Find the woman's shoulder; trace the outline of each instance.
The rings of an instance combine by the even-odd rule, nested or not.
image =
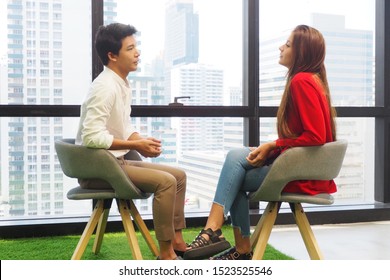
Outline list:
[[[294,81],[299,81],[304,80],[313,81],[314,79],[314,74],[309,72],[301,72],[297,73],[292,79],[292,83]]]

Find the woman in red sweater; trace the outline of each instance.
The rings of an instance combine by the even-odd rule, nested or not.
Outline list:
[[[278,139],[256,147],[233,150],[228,153],[221,172],[210,214],[205,227],[190,245],[184,256],[185,259],[195,259],[206,258],[222,252],[211,259],[243,260],[252,258],[250,241],[249,205],[247,193],[257,190],[268,172],[273,160],[281,153],[290,147],[303,146],[315,146],[334,141],[336,136],[335,127],[335,110],[331,105],[331,101],[324,62],[325,56],[325,42],[321,33],[314,28],[304,25],[299,25],[293,31],[284,45],[280,46],[280,64],[288,68],[286,85],[277,114],[277,123]],[[332,193],[336,191],[336,186],[333,180],[329,181],[301,181],[292,181],[284,187],[284,192],[291,192],[311,194],[326,193]],[[229,210],[231,217],[235,240],[235,247],[230,248],[229,242],[224,239],[220,229]]]

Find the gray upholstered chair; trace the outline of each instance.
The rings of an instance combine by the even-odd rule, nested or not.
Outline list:
[[[323,257],[313,233],[309,222],[301,204],[305,203],[321,205],[329,205],[334,203],[333,195],[327,194],[310,195],[289,193],[283,193],[283,189],[288,182],[296,180],[330,180],[337,177],[341,168],[347,147],[347,141],[340,140],[319,146],[311,147],[297,147],[291,148],[286,151],[275,160],[269,172],[258,190],[250,194],[251,201],[264,201],[268,202],[267,206],[262,215],[251,238],[251,244],[254,251],[253,259],[262,259],[268,241],[282,202],[288,202],[308,252],[311,259],[322,259]]]
[[[67,194],[68,199],[75,200],[89,200],[94,201],[94,209],[75,250],[71,259],[81,259],[92,234],[96,228],[95,240],[93,247],[93,251],[96,255],[100,250],[106,226],[109,213],[113,199],[116,199],[123,224],[133,257],[135,259],[143,259],[139,246],[132,221],[131,216],[145,239],[150,249],[155,256],[159,255],[158,249],[137,209],[133,203],[133,199],[147,199],[152,194],[141,192],[131,181],[122,169],[113,155],[104,149],[93,149],[74,144],[74,139],[63,139],[55,141],[55,147],[61,167],[65,175],[72,178],[83,179],[99,179],[108,182],[112,188],[102,189],[85,189],[78,186],[71,189]],[[138,154],[134,152],[129,159],[141,160]]]

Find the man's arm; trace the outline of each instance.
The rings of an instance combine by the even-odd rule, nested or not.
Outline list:
[[[127,140],[123,140],[114,138],[111,146],[109,149],[113,150],[117,150],[126,149],[135,150],[145,157],[156,157],[160,155],[162,151],[161,148],[161,141],[152,137],[144,138],[139,135],[140,134],[136,132],[131,134]]]

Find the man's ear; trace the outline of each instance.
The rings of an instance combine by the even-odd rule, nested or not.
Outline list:
[[[117,61],[117,55],[116,55],[111,52],[110,51],[107,55],[109,59],[109,60],[113,61]]]

